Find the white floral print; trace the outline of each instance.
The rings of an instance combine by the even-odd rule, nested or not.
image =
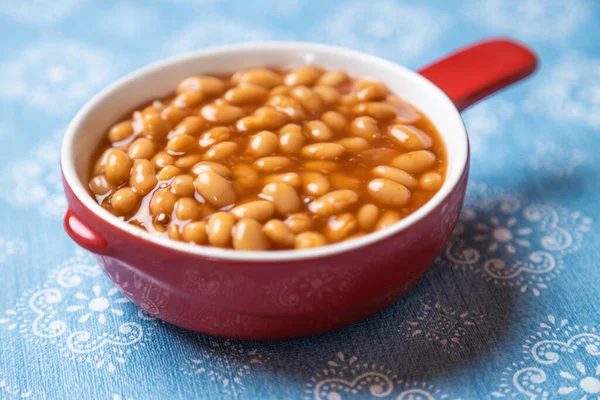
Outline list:
[[[551,69],[538,83],[526,101],[524,109],[533,113],[547,116],[559,123],[577,123],[595,129],[600,128],[600,59],[592,58],[576,53],[566,53],[558,62],[553,65]]]
[[[564,267],[563,256],[579,249],[584,234],[590,230],[591,219],[578,212],[573,212],[548,204],[530,203],[516,196],[489,190],[483,185],[470,185],[470,196],[466,203],[456,228],[440,259],[444,263],[458,269],[476,271],[494,283],[517,288],[522,292],[530,292],[537,296],[547,287],[549,282],[556,278]]]
[[[70,113],[104,84],[108,83],[114,76],[120,63],[112,54],[97,50],[77,42],[61,41],[47,42],[27,47],[8,61],[0,65],[0,96],[6,100],[13,100],[22,102],[43,112],[58,115],[62,115]]]
[[[315,40],[328,42],[337,45],[349,47],[391,58],[407,61],[411,60],[430,49],[443,32],[451,24],[444,14],[416,6],[409,2],[399,3],[388,0],[377,0],[368,2],[360,1],[355,1],[341,5],[325,19],[321,23],[314,36]]]
[[[401,380],[389,369],[373,363],[360,362],[356,356],[348,356],[340,352],[334,359],[327,362],[327,366],[321,371],[312,376],[305,392],[305,400],[339,400],[351,398],[392,398],[400,400],[425,400],[444,399],[448,396],[435,387],[424,382],[405,382]]]
[[[120,295],[107,279],[101,277],[102,271],[85,253],[78,251],[76,255],[52,271],[48,280],[43,286],[25,292],[17,302],[14,308],[6,310],[0,320],[7,330],[16,331],[26,339],[38,345],[55,346],[68,358],[77,362],[88,363],[99,369],[105,368],[110,372],[116,371],[118,365],[126,363],[128,356],[135,350],[139,350],[152,337],[155,321],[151,318],[142,318],[128,300]],[[80,318],[73,318],[71,314],[77,314]]]
[[[600,393],[600,335],[596,327],[582,326],[570,323],[565,319],[560,320],[550,314],[546,321],[539,324],[539,330],[530,336],[523,346],[523,357],[521,361],[512,365],[505,370],[498,389],[490,394],[494,397],[502,398],[507,397],[513,398],[519,396],[530,399],[552,399],[556,398],[593,400],[598,398]]]
[[[455,347],[463,347],[462,339],[466,333],[476,328],[478,324],[482,322],[484,315],[469,311],[460,312],[449,307],[444,307],[438,302],[432,303],[427,301],[422,303],[420,311],[414,319],[408,320],[404,323],[401,331],[411,338],[423,338],[427,340],[438,344],[445,349],[451,349]]]
[[[77,304],[67,307],[67,312],[79,313],[83,314],[76,320],[81,323],[86,323],[92,316],[100,324],[104,324],[107,322],[105,313],[110,313],[116,316],[122,317],[124,313],[123,309],[119,307],[119,304],[126,303],[130,300],[123,297],[118,296],[118,290],[116,287],[109,289],[105,295],[100,285],[93,285],[91,294],[87,294],[80,292],[75,293],[73,297],[84,304]],[[119,298],[114,299],[115,296]]]
[[[31,398],[33,391],[29,389],[24,389],[20,387],[21,382],[9,382],[9,380],[4,373],[0,372],[0,395],[4,394],[4,396],[8,396],[5,398],[24,399]]]
[[[465,5],[465,14],[474,21],[489,29],[506,33],[511,33],[523,38],[536,39],[552,42],[558,41],[565,42],[588,18],[589,12],[586,2],[581,0],[574,0],[567,2],[560,0],[472,0]]]
[[[212,381],[220,383],[221,387],[222,393],[231,397],[236,398],[245,390],[244,379],[246,375],[250,374],[254,365],[265,363],[269,358],[269,354],[258,350],[254,348],[248,348],[244,343],[238,343],[228,340],[221,340],[209,338],[202,349],[200,355],[187,360],[181,369],[185,374],[194,376],[199,375],[207,376]]]

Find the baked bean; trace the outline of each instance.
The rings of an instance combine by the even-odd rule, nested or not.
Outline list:
[[[211,97],[219,95],[225,90],[226,86],[224,82],[217,78],[209,76],[193,76],[188,78],[187,78],[178,84],[176,91],[179,94],[190,92],[200,92],[206,96]]]
[[[422,150],[430,148],[432,145],[432,139],[421,130],[411,126],[397,124],[389,126],[387,131],[388,135],[395,143],[408,150]]]
[[[152,114],[144,115],[142,121],[142,132],[149,138],[156,140],[165,139],[171,129],[171,124],[167,121],[161,118],[159,114]]]
[[[327,221],[327,223],[324,229],[324,233],[329,242],[337,242],[342,240],[355,231],[357,227],[357,223],[355,217],[350,213],[345,213],[340,215],[335,216],[331,216]]]
[[[371,231],[377,220],[379,216],[379,211],[378,207],[373,204],[365,204],[358,210],[357,215],[357,222],[360,230],[365,231]]]
[[[187,134],[178,134],[169,140],[166,146],[167,150],[171,152],[171,153],[184,154],[194,151],[197,147],[197,142],[195,138]]]
[[[274,130],[279,128],[288,122],[288,117],[283,113],[271,106],[266,106],[258,109],[255,112],[252,116],[243,118],[237,121],[236,125],[236,129],[241,132],[246,132],[250,130]]]
[[[351,190],[335,190],[319,197],[309,205],[309,210],[318,215],[323,217],[327,217],[342,212],[350,206],[358,201],[358,197],[357,193]]]
[[[199,214],[201,219],[209,217],[218,211],[218,210],[211,205],[210,205],[206,203],[197,203]]]
[[[225,178],[229,178],[232,174],[231,169],[224,165],[216,162],[208,161],[201,161],[196,164],[192,167],[191,172],[196,176],[202,172],[207,170],[211,170],[215,172]]]
[[[288,119],[285,114],[277,110],[274,107],[266,106],[260,108],[255,111],[253,116],[254,128],[252,129],[269,130],[277,129],[287,123]]]
[[[208,238],[211,245],[219,247],[226,247],[230,243],[232,232],[235,222],[235,218],[230,214],[226,212],[217,212],[210,217],[207,228]]]
[[[133,129],[131,121],[124,121],[115,125],[109,130],[108,137],[109,141],[113,143],[121,141],[127,138],[133,134]]]
[[[324,246],[327,242],[325,236],[317,232],[308,231],[310,232],[303,232],[296,236],[295,241],[295,249],[303,249],[319,247]]]
[[[284,169],[290,165],[291,161],[289,158],[282,156],[270,156],[268,157],[263,157],[255,161],[253,165],[256,169],[260,171],[271,172],[279,171]]]
[[[304,120],[307,116],[305,111],[300,102],[293,98],[285,95],[278,95],[270,98],[267,104],[273,107],[278,111],[288,116],[290,120],[295,122]]]
[[[139,138],[132,142],[127,151],[128,156],[133,160],[140,159],[150,159],[154,155],[155,151],[155,144],[150,140],[146,138]]]
[[[443,178],[438,173],[434,172],[430,172],[422,175],[419,180],[421,188],[428,191],[436,191],[441,187],[443,182]]]
[[[275,212],[273,204],[268,201],[263,200],[259,200],[241,204],[243,205],[238,206],[231,210],[232,214],[239,219],[246,218],[250,218],[255,220],[259,222],[263,222],[267,220],[272,217]]]
[[[168,236],[169,238],[174,240],[181,241],[182,237],[182,236],[180,232],[179,226],[176,224],[170,223],[167,230]]]
[[[361,180],[352,176],[347,175],[339,173],[331,173],[328,177],[332,187],[336,189],[344,189],[359,190],[361,187]]]
[[[288,86],[297,86],[304,85],[309,86],[314,84],[323,72],[319,68],[312,66],[302,66],[294,69],[286,75],[284,79],[284,83]]]
[[[190,197],[179,198],[175,204],[174,208],[176,217],[182,221],[192,220],[190,221],[196,220],[200,217],[200,213],[198,209],[198,204],[194,198]]]
[[[144,115],[154,113],[154,114],[159,113],[160,113],[156,108],[151,105],[151,106],[146,107],[140,112]]]
[[[236,196],[233,188],[231,182],[212,170],[207,170],[201,172],[196,178],[195,183],[196,191],[207,201],[217,207],[223,207],[229,205],[234,204]]]
[[[163,181],[167,181],[172,179],[178,175],[181,174],[181,169],[175,166],[165,166],[157,173],[158,180]]]
[[[174,93],[140,107],[108,129],[98,156],[90,166],[89,190],[101,206],[130,223],[159,235],[194,244],[246,250],[309,248],[353,239],[395,223],[423,205],[442,187],[446,168],[446,155],[439,135],[429,120],[411,105],[389,91],[385,84],[368,79],[357,79],[340,70],[325,70],[310,64],[289,70],[247,69],[226,77],[196,75],[182,80]]]
[[[152,107],[156,110],[160,112],[166,108],[166,104],[163,102],[159,100],[154,100],[152,103]]]
[[[316,141],[327,141],[333,139],[333,131],[323,122],[319,120],[315,120],[304,123],[304,127],[307,135],[312,139]]]
[[[313,222],[311,217],[304,213],[297,213],[291,215],[284,220],[285,224],[292,233],[297,234],[310,230],[312,228]]]
[[[278,182],[286,183],[291,186],[296,188],[300,186],[302,182],[300,177],[297,173],[294,172],[290,173],[285,173],[277,175],[272,175],[265,177],[264,182],[265,184],[269,183]]]
[[[293,88],[290,92],[291,96],[299,102],[306,111],[314,115],[318,113],[322,110],[324,106],[322,101],[320,97],[312,90],[305,86],[298,86]]]
[[[267,96],[268,90],[262,86],[250,84],[245,84],[233,88],[227,91],[224,96],[224,99],[231,104],[238,105],[250,103],[254,103],[263,100]]]
[[[302,175],[302,185],[304,193],[311,196],[318,196],[322,195],[326,193],[330,190],[330,182],[325,176],[320,173],[316,172],[304,172]]]
[[[104,166],[104,172],[108,181],[116,185],[119,185],[125,182],[129,178],[132,161],[125,152],[119,149],[112,148],[107,155],[106,162]]]
[[[145,159],[140,159],[133,162],[132,172],[129,181],[129,186],[133,188],[138,195],[144,196],[152,191],[158,182],[155,169],[151,162]]]
[[[374,101],[384,100],[388,92],[386,86],[379,82],[367,80],[363,80],[358,82],[355,89],[355,95],[358,100],[367,102]]]
[[[194,136],[198,135],[204,131],[208,127],[208,123],[204,118],[197,116],[189,116],[184,118],[181,122],[179,122],[174,130],[174,135],[186,134]]]
[[[390,164],[394,167],[401,169],[409,173],[420,173],[432,168],[436,160],[435,154],[426,150],[420,150],[402,154],[393,159]]]
[[[200,92],[186,92],[177,96],[173,101],[173,105],[179,108],[186,109],[190,109],[198,106],[206,100],[206,96]]]
[[[276,182],[265,185],[260,196],[261,197],[273,203],[277,212],[283,215],[296,212],[300,206],[300,200],[296,192],[293,187],[285,183]]]
[[[321,115],[321,120],[331,128],[335,132],[339,134],[343,132],[347,125],[347,121],[345,117],[341,114],[337,112],[333,111],[328,111]]]
[[[375,148],[373,149],[368,149],[360,152],[358,155],[360,159],[369,164],[374,165],[388,164],[396,157],[397,157],[399,153],[391,149],[387,148]]]
[[[231,141],[225,141],[216,144],[211,147],[204,155],[204,160],[216,161],[223,160],[227,159],[237,152],[238,148],[238,143]]]
[[[262,131],[251,137],[248,145],[247,152],[256,156],[261,157],[266,156],[273,153],[277,149],[278,141],[278,137],[273,133],[269,131]]]
[[[176,176],[173,180],[171,184],[171,191],[175,194],[182,197],[192,197],[195,191],[194,182],[194,177],[190,175],[185,174],[183,175]]]
[[[113,210],[119,215],[126,215],[132,212],[136,207],[138,202],[138,198],[135,192],[131,188],[127,187],[122,188],[117,190],[111,197],[110,203]]]
[[[163,110],[160,115],[162,119],[166,120],[172,125],[177,125],[185,118],[190,114],[189,110],[182,109],[173,105],[169,105]]]
[[[275,96],[284,95],[288,95],[289,93],[290,88],[284,85],[280,85],[271,89],[268,96],[270,98]]]
[[[112,192],[116,190],[116,186],[112,184],[108,181],[104,175],[97,175],[90,181],[89,186],[92,192],[97,195],[103,196]]]
[[[108,149],[103,152],[99,158],[94,164],[92,172],[92,175],[96,175],[103,174],[108,157],[111,153],[113,148],[109,147]]]
[[[235,183],[239,183],[244,187],[252,187],[258,184],[259,180],[259,175],[257,171],[251,166],[247,164],[237,164],[232,168],[233,174],[234,179],[235,177]]]
[[[175,158],[171,155],[166,152],[166,151],[162,151],[158,153],[154,155],[154,156],[151,160],[155,168],[159,169],[164,167],[168,165],[173,165],[175,162]]]
[[[216,127],[207,131],[201,135],[198,142],[201,148],[205,148],[209,147],[217,143],[229,140],[231,135],[231,129],[227,127]]]
[[[344,71],[338,70],[331,70],[324,73],[318,80],[316,85],[323,85],[336,87],[346,83],[349,79],[348,75]]]
[[[150,211],[155,218],[161,214],[170,215],[174,208],[177,198],[169,189],[165,188],[163,189],[159,189],[154,192],[150,201]]]
[[[206,230],[207,232],[207,222],[201,221],[188,223],[183,229],[182,234],[183,241],[190,242],[197,244],[204,244],[206,241],[208,236]]]
[[[258,85],[269,89],[282,84],[284,79],[278,74],[272,71],[265,69],[261,68],[257,68],[244,71],[234,74],[232,80],[240,84],[246,83]]]
[[[394,120],[394,123],[405,124],[414,124],[421,120],[421,115],[409,104],[405,101],[397,97],[398,96],[388,95],[386,98],[386,102],[390,103],[395,107],[397,114]]]
[[[410,198],[411,194],[410,190],[401,184],[395,182],[387,179],[382,179],[378,178],[370,181],[368,185],[368,190],[371,197],[379,203],[385,206],[398,207],[404,206]]]
[[[410,189],[416,189],[419,185],[418,181],[414,177],[408,173],[404,171],[397,168],[386,166],[378,166],[373,169],[373,174],[378,177],[384,178],[401,184],[406,187]]]
[[[337,90],[329,86],[314,86],[313,90],[321,99],[325,105],[330,106],[335,104],[339,101],[341,96]]]
[[[323,143],[318,143],[307,145],[302,148],[301,153],[304,157],[312,159],[327,159],[329,160],[338,158],[340,156],[344,153],[345,149],[343,145],[335,143],[325,143],[321,142]]]
[[[346,152],[356,153],[366,149],[369,147],[369,143],[361,137],[350,137],[348,138],[341,139],[335,142],[339,144],[345,148]]]
[[[377,120],[371,117],[367,116],[358,117],[353,120],[351,124],[350,131],[353,136],[361,137],[369,142],[375,141],[379,135],[379,130]]]
[[[318,160],[310,160],[312,161],[307,161],[302,164],[302,167],[307,170],[319,172],[323,173],[327,173],[336,170],[338,165],[334,161]]]
[[[293,154],[299,152],[304,142],[305,138],[303,134],[300,126],[295,124],[287,124],[280,129],[279,134],[279,150],[287,154]]]
[[[351,94],[346,94],[348,95],[343,95],[340,99],[340,104],[348,107],[344,109],[345,111],[346,112],[351,109],[351,106],[353,106],[359,103],[359,101],[356,97]]]
[[[254,251],[267,250],[269,247],[269,242],[262,229],[262,225],[253,219],[245,218],[237,222],[233,230],[233,247],[237,250],[245,250]]]
[[[287,226],[285,223],[280,220],[276,219],[272,219],[267,222],[263,227],[263,233],[273,242],[281,246],[285,247],[289,247],[294,246],[295,236]]]
[[[360,237],[365,236],[365,233],[363,232],[355,232],[344,239],[343,241],[348,241],[360,238]]]
[[[386,210],[381,216],[374,228],[376,231],[381,230],[390,226],[394,224],[399,221],[400,221],[401,217],[401,216],[398,212],[391,210]]]
[[[352,108],[352,112],[358,115],[365,115],[369,116],[378,120],[385,120],[394,118],[396,116],[396,112],[395,108],[391,105],[385,103],[373,102],[367,102],[365,103],[361,103],[356,105]]]
[[[194,165],[202,160],[203,160],[203,155],[199,154],[190,154],[188,155],[180,156],[175,162],[175,166],[180,167],[178,168],[188,169],[190,168]]]
[[[201,110],[201,116],[207,120],[220,125],[228,125],[233,123],[246,115],[243,109],[238,107],[223,104],[223,105],[210,104],[205,106]]]

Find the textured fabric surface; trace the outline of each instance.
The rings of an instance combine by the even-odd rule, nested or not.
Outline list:
[[[0,0],[0,269],[0,399],[256,399],[445,399],[522,398],[597,399],[600,394],[600,263],[598,222],[600,211],[598,147],[600,143],[600,4],[596,1],[575,0],[369,1],[279,1],[155,0],[125,2],[81,0]],[[218,339],[181,330],[152,318],[127,301],[103,275],[91,256],[76,247],[64,233],[60,221],[65,210],[58,165],[60,135],[75,112],[95,92],[119,76],[162,57],[213,45],[253,40],[308,40],[337,44],[376,54],[415,68],[467,43],[494,35],[506,35],[527,42],[540,54],[541,68],[533,78],[469,109],[463,114],[472,139],[473,162],[468,199],[456,232],[423,281],[398,303],[375,316],[338,332],[300,340],[269,342],[242,342]],[[329,283],[316,276],[309,278],[317,296]]]

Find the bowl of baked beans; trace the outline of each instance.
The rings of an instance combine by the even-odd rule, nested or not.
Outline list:
[[[421,278],[450,237],[463,204],[469,168],[469,146],[460,111],[484,97],[533,73],[537,60],[529,49],[511,40],[497,39],[475,44],[416,72],[380,58],[343,48],[311,43],[252,43],[205,50],[158,62],[118,80],[91,99],[72,120],[63,139],[61,166],[69,208],[65,217],[65,229],[75,242],[95,254],[107,275],[128,298],[153,316],[182,327],[207,334],[240,339],[279,339],[317,334],[347,326],[392,304]]]

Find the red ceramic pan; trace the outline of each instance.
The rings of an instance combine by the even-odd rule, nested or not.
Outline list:
[[[390,305],[407,292],[423,275],[448,240],[462,208],[469,168],[469,150],[467,134],[459,112],[487,96],[530,75],[536,69],[536,57],[529,49],[514,41],[497,39],[477,43],[415,72],[389,61],[352,50],[312,43],[253,43],[205,50],[166,60],[139,70],[112,84],[88,102],[69,125],[62,145],[61,164],[69,207],[64,220],[65,229],[76,243],[97,255],[100,264],[109,277],[127,297],[150,314],[176,325],[207,334],[240,339],[280,339],[318,334],[349,325]],[[192,245],[156,236],[127,224],[100,207],[86,190],[88,167],[93,151],[107,130],[127,110],[170,92],[181,79],[194,74],[228,74],[240,69],[262,66],[285,67],[302,64],[314,64],[344,70],[355,76],[376,78],[425,113],[437,127],[446,144],[448,152],[448,171],[444,185],[426,205],[393,226],[354,240],[314,249],[267,252],[247,252]]]

